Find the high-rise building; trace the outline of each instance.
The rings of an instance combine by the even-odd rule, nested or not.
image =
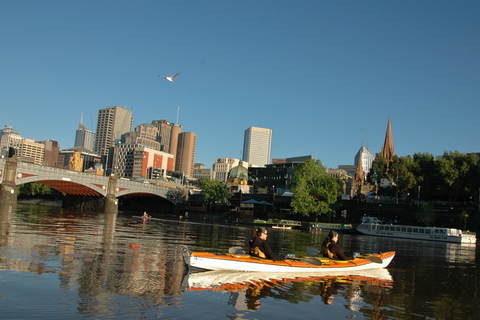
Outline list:
[[[114,106],[99,110],[98,115],[94,146],[94,151],[101,156],[108,156],[109,148],[114,146],[116,141],[118,141],[124,133],[130,132],[132,130],[133,120],[132,112],[124,107],[122,106]]]
[[[60,145],[58,141],[53,140],[50,140],[46,141],[39,141],[37,142],[45,145],[44,152],[43,165],[47,166],[56,167],[58,166],[58,157],[60,150]]]
[[[114,147],[113,166],[112,165],[113,172],[121,177],[140,179],[138,178],[148,178],[152,169],[163,169],[162,172],[171,171],[173,168],[173,155],[158,151],[136,143],[130,144],[120,144]]]
[[[227,182],[228,174],[232,168],[238,165],[240,161],[239,159],[231,158],[216,158],[214,163],[213,166],[213,170],[215,173],[215,179],[223,182]]]
[[[21,140],[13,141],[12,142],[14,148],[15,148],[17,156],[20,161],[27,162],[39,165],[42,165],[43,162],[45,145],[41,143],[38,143],[31,139],[23,138]]]
[[[193,177],[194,179],[201,180],[207,178],[214,179],[215,177],[215,172],[211,169],[206,169],[204,164],[200,163],[196,163],[194,164]]]
[[[124,144],[131,144],[135,143],[137,144],[146,146],[152,149],[160,151],[160,144],[159,139],[160,141],[159,131],[157,127],[153,125],[148,123],[143,124],[139,125],[135,128],[135,131],[126,133],[122,137],[121,142]]]
[[[0,131],[0,140],[1,156],[3,157],[7,157],[8,155],[9,147],[13,147],[18,144],[19,144],[22,139],[23,139],[17,131],[10,126],[5,126],[7,127],[1,130]]]
[[[244,139],[243,154],[243,158],[242,160],[247,162],[253,166],[264,166],[270,163],[270,157],[272,134],[272,130],[270,129],[255,127],[252,126],[245,131]]]
[[[166,152],[175,155],[176,153],[177,143],[178,139],[178,135],[181,131],[182,127],[180,125],[170,122],[166,120],[153,120],[152,125],[158,128],[160,139],[160,151]],[[173,138],[173,143],[171,142]]]
[[[362,146],[357,153],[354,159],[354,164],[357,169],[359,167],[358,163],[361,158],[361,163],[360,165],[363,171],[363,175],[365,179],[366,178],[372,167],[373,161],[375,160],[375,156],[365,147],[364,147],[362,143]]]
[[[194,160],[195,156],[196,142],[196,134],[192,132],[184,132],[177,135],[178,137],[178,141],[176,153],[175,166],[175,171],[184,174],[189,177],[193,177]]]
[[[94,147],[95,136],[95,132],[92,131],[87,129],[85,125],[83,123],[83,113],[81,119],[79,126],[76,132],[75,140],[75,144],[74,147],[79,147],[84,148],[88,150],[93,151]]]

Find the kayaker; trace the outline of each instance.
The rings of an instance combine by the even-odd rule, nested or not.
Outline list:
[[[275,261],[283,261],[288,257],[282,256],[275,256],[271,249],[270,249],[268,244],[266,240],[268,235],[268,231],[263,227],[261,227],[256,230],[256,236],[254,240],[250,244],[250,255],[255,257],[274,260]]]
[[[249,241],[249,247],[251,251],[252,245],[254,241],[258,236],[257,231],[257,230],[256,228],[253,232],[252,237]]]
[[[353,257],[347,257],[343,252],[340,247],[337,243],[339,237],[338,233],[332,230],[329,233],[325,238],[322,245],[322,249],[324,256],[330,258],[330,259],[345,260],[351,260],[355,258]]]

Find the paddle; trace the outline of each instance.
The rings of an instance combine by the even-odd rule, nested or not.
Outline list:
[[[300,258],[302,259],[294,258],[287,258],[293,260],[298,260],[302,262],[314,265],[321,266],[322,264],[321,260],[317,259],[319,258],[309,257],[311,258]]]
[[[245,252],[242,248],[238,247],[230,247],[228,251],[230,255],[231,254],[245,254]]]
[[[307,247],[306,250],[307,254],[311,256],[315,256],[319,254],[320,253],[316,248],[312,247]]]
[[[370,261],[376,263],[383,263],[383,260],[379,257],[374,256],[370,255],[360,255],[362,256],[357,256],[357,258],[362,258]],[[319,254],[320,253],[316,248],[312,247],[308,247],[306,250],[308,255],[313,256],[315,256]]]
[[[322,263],[319,259],[315,258],[311,257],[313,258],[305,258],[301,259],[297,258],[289,258],[287,259],[300,261],[302,262],[319,266],[323,264]],[[242,248],[238,247],[230,247],[228,251],[230,255],[231,254],[245,254],[245,252]]]

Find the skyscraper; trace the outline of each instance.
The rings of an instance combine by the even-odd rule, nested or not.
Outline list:
[[[175,155],[177,146],[178,136],[182,129],[181,125],[176,124],[165,120],[153,120],[152,125],[158,128],[159,132],[160,140],[160,151],[166,152]]]
[[[176,153],[175,171],[181,173],[185,174],[186,176],[193,177],[194,162],[196,145],[196,134],[192,132],[184,132],[179,134],[178,135],[178,141]]]
[[[360,165],[362,169],[364,177],[368,177],[367,176],[372,166],[374,159],[375,161],[375,156],[370,152],[368,148],[364,147],[363,142],[361,147],[357,153],[354,158],[354,162],[355,166],[359,167],[359,162],[361,162]]]
[[[94,151],[101,156],[105,156],[108,154],[109,148],[114,146],[116,141],[120,139],[121,135],[132,130],[133,120],[132,112],[124,107],[122,106],[113,106],[99,110],[98,115],[94,146]]]
[[[270,163],[270,157],[272,134],[272,130],[270,129],[255,127],[252,126],[245,131],[243,151],[243,160],[254,166],[264,166]]]
[[[83,113],[81,119],[79,126],[76,132],[75,142],[74,147],[81,147],[91,151],[93,151],[94,147],[95,136],[95,132],[92,131],[87,129],[85,125],[83,123]]]

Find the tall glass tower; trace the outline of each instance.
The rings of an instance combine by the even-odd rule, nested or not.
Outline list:
[[[264,166],[270,163],[271,142],[272,138],[272,130],[270,129],[255,127],[252,126],[245,131],[243,151],[243,156],[242,160],[247,162],[251,165],[256,166]]]

